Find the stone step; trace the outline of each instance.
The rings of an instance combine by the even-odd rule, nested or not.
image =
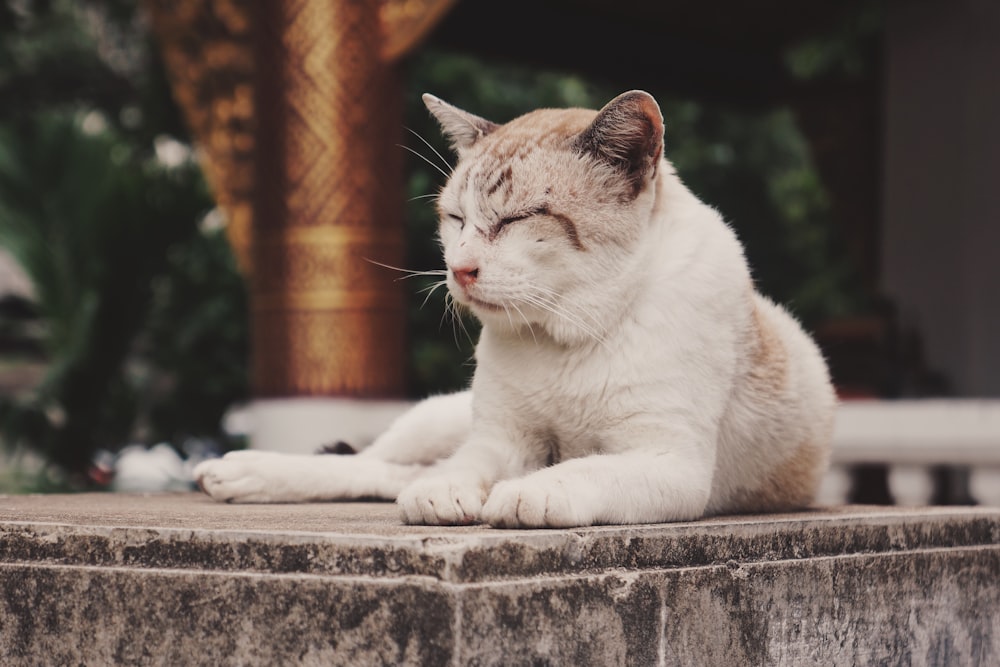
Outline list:
[[[1000,664],[1000,510],[977,508],[838,507],[782,515],[719,517],[691,523],[536,531],[403,526],[393,504],[224,505],[197,494],[85,494],[42,496],[0,496],[0,664],[135,664],[500,665],[533,664],[604,665]]]

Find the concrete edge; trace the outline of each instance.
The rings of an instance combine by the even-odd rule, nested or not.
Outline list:
[[[159,527],[78,525],[48,522],[0,521],[0,563],[44,562],[68,565],[335,576],[428,577],[445,582],[462,583],[552,575],[590,574],[769,562],[857,554],[898,553],[930,549],[1000,545],[1000,511],[938,508],[931,512],[848,512],[834,515],[815,513],[787,516],[720,519],[685,524],[611,527],[555,531],[483,531],[452,534],[446,529],[432,529],[432,534],[390,536],[325,532],[222,530]]]

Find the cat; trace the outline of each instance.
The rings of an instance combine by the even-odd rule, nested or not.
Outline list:
[[[426,94],[423,98],[459,157],[437,203],[449,294],[482,321],[471,391],[426,399],[401,416],[373,445],[354,456],[306,456],[247,451],[200,464],[195,473],[201,487],[215,499],[239,502],[287,502],[372,497],[395,498],[405,523],[448,525],[482,523],[497,527],[556,527],[684,521],[716,514],[789,511],[809,505],[827,465],[836,401],[824,358],[791,314],[756,292],[740,241],[718,213],[685,187],[664,155],[664,124],[658,103],[645,91],[628,91],[599,110],[540,109],[499,125]]]

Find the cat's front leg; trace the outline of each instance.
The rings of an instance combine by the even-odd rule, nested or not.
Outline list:
[[[472,435],[451,458],[443,462],[425,476],[403,489],[397,499],[404,522],[411,524],[446,525],[466,525],[479,522],[483,504],[496,480],[525,472],[528,464],[525,448],[515,445],[505,434],[480,431]]]
[[[428,467],[418,464],[399,464],[359,456],[319,455],[302,455],[257,451],[232,451],[224,457],[203,462],[194,469],[194,476],[200,487],[214,499],[226,502],[249,503],[282,503],[379,497],[391,500],[407,485],[426,471]]]
[[[418,463],[429,465],[452,455],[462,443],[468,440],[472,422],[472,391],[464,391],[451,394],[432,396],[421,401],[400,416],[368,447],[361,452],[360,456],[398,463]]]
[[[471,391],[426,398],[402,415],[371,445],[356,456],[314,455],[297,455],[252,450],[232,452],[222,458],[203,462],[193,471],[199,486],[212,497],[220,501],[246,503],[297,502],[373,497],[395,499],[401,489],[427,471],[430,464],[453,453],[468,436],[471,419]]]
[[[653,523],[696,519],[704,514],[711,487],[711,466],[699,457],[683,456],[670,452],[630,452],[621,454],[594,455],[565,461],[522,477],[499,482],[493,488],[482,510],[481,521],[497,527],[567,527],[609,524]]]

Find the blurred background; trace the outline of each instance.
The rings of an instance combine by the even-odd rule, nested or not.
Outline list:
[[[721,211],[743,240],[760,291],[787,305],[819,339],[845,400],[1000,396],[1000,312],[996,296],[1000,281],[1000,131],[1000,9],[988,0],[695,2],[515,0],[506,3],[373,1],[420,24],[419,37],[393,58],[401,92],[402,144],[392,147],[404,165],[404,192],[387,192],[405,207],[405,269],[441,269],[432,198],[444,179],[432,150],[452,159],[418,96],[426,91],[499,123],[537,107],[599,107],[621,91],[640,87],[655,94],[665,115],[667,155],[692,191]],[[106,486],[113,455],[126,445],[164,443],[189,458],[243,446],[224,417],[255,394],[249,368],[251,326],[246,259],[240,259],[240,218],[253,190],[255,108],[252,1],[178,3],[119,0],[0,0],[0,433],[8,456],[0,474],[0,491],[63,490]],[[427,296],[433,277],[406,280],[406,397],[461,388],[470,376],[475,323],[448,320],[441,289]],[[887,498],[883,468],[860,469],[853,499],[881,502]]]

